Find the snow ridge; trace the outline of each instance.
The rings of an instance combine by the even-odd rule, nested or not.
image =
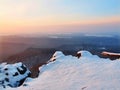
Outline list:
[[[51,61],[47,64],[39,68],[40,71],[39,76],[39,77],[29,82],[25,82],[22,86],[14,89],[8,88],[6,89],[9,90],[119,90],[120,88],[120,61],[118,60],[112,61],[109,59],[105,59],[97,57],[99,56],[93,55],[87,51],[80,51],[77,53],[81,53],[81,56],[79,57],[80,58],[69,55],[65,56],[62,52],[58,51],[57,51],[50,60]]]

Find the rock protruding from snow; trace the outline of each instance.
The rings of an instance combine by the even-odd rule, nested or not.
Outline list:
[[[77,51],[77,56],[78,58],[83,57],[88,57],[93,55],[89,52],[87,51],[79,51],[78,53]]]
[[[103,56],[109,58],[113,60],[115,59],[119,59],[120,57],[120,53],[116,53],[106,52],[105,51],[101,53]]]
[[[56,59],[66,56],[60,51],[56,51],[53,55],[49,62],[55,61]]]
[[[119,56],[120,56],[120,53],[117,53],[105,52],[106,51],[102,52],[102,54],[107,55]]]
[[[30,76],[30,71],[25,67],[27,66],[23,65],[20,61],[20,63],[12,64],[5,64],[5,63],[0,65],[0,86],[1,86],[5,88],[7,86],[13,87],[17,87],[21,85],[24,81],[26,78]]]

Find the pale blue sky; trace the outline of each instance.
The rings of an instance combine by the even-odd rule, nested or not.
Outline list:
[[[30,27],[28,26],[33,26],[39,30],[36,31],[39,31],[40,27],[37,26],[45,25],[43,26],[54,25],[60,25],[77,23],[81,24],[94,23],[94,24],[98,22],[103,23],[116,23],[120,22],[120,0],[0,0],[0,23],[1,27],[0,28],[1,32],[5,33],[9,33],[5,30],[8,30],[10,28],[9,32],[17,32],[19,32],[15,30],[16,28],[28,29],[29,31]],[[11,29],[15,28],[14,29],[14,30]],[[7,28],[6,26],[7,24]],[[38,27],[35,27],[36,26]]]
[[[120,16],[120,0],[1,0],[0,3],[0,8],[1,14],[2,14],[9,17],[8,12],[11,16],[13,15],[19,18],[21,17],[26,18],[31,17],[29,18],[44,17],[48,15],[53,16],[69,17],[67,18],[74,16],[80,16],[87,19],[97,17],[97,18],[109,16]]]

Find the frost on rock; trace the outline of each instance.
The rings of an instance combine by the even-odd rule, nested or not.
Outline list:
[[[30,71],[25,67],[27,66],[23,65],[20,61],[20,63],[12,64],[5,64],[7,63],[0,64],[0,87],[6,88],[4,87],[8,86],[13,87],[17,87],[21,85],[28,76],[30,76]]]

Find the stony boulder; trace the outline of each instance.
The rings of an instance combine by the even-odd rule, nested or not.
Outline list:
[[[17,87],[21,85],[22,83],[23,85],[23,83],[27,77],[30,77],[31,72],[29,71],[25,65],[20,62],[20,63],[11,64],[7,64],[5,63],[0,65],[0,86],[3,86],[5,88],[7,86],[13,87]]]

